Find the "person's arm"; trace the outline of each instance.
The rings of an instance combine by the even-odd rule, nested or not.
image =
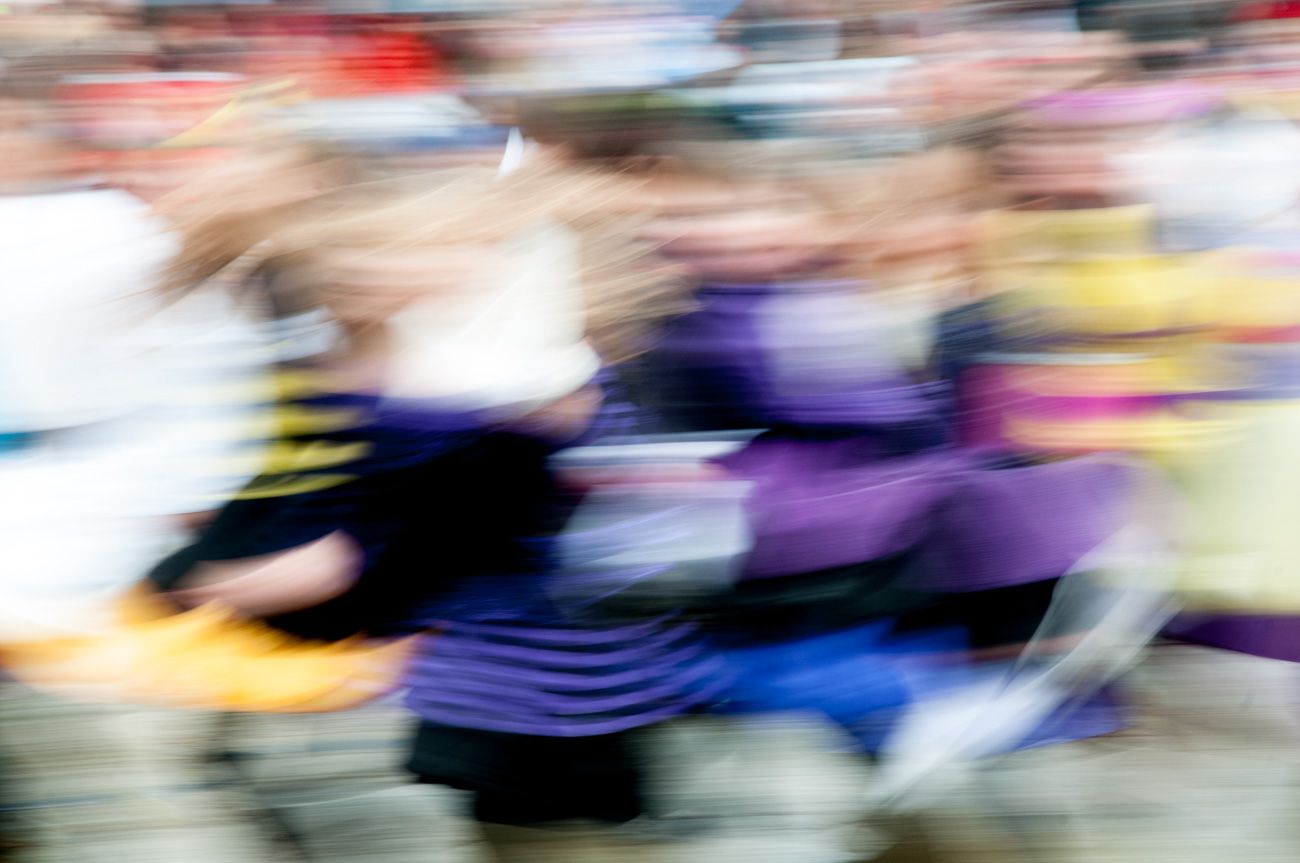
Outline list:
[[[511,424],[511,430],[559,445],[566,445],[582,437],[589,428],[604,403],[604,395],[599,385],[591,384],[553,402]]]
[[[362,568],[363,554],[357,543],[342,531],[335,531],[317,540],[276,553],[234,560],[202,562],[192,568],[179,589],[172,591],[169,596],[184,606],[195,606],[217,601],[251,617],[268,617],[313,607],[341,595],[353,585]]]
[[[247,617],[271,617],[320,605],[351,589],[363,571],[365,559],[360,543],[347,531],[346,523],[364,507],[368,492],[358,480],[322,490],[277,496],[242,495],[226,504],[198,533],[191,544],[155,565],[148,578],[154,589],[184,608],[216,602],[232,608]],[[261,488],[257,479],[248,488]]]

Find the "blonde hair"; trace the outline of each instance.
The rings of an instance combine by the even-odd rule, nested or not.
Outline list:
[[[316,267],[329,266],[320,253],[336,247],[376,254],[425,247],[497,243],[549,221],[561,223],[573,231],[580,241],[580,276],[586,314],[586,336],[605,362],[620,363],[645,350],[658,323],[691,308],[690,291],[677,270],[656,257],[652,248],[634,240],[633,218],[622,203],[636,181],[626,175],[550,167],[543,169],[525,169],[501,178],[491,169],[471,167],[369,182],[343,182],[325,193],[277,207],[206,214],[200,212],[187,232],[187,252],[178,263],[177,274],[186,282],[209,275],[253,250],[290,285],[309,285],[316,280]]]
[[[324,152],[285,142],[266,141],[234,151],[225,162],[204,172],[156,202],[155,209],[172,223],[181,241],[181,248],[164,280],[163,289],[166,294],[183,293],[207,282],[239,261],[255,267],[248,259],[254,257],[281,225],[291,223],[305,213],[313,200],[343,178],[340,163]]]

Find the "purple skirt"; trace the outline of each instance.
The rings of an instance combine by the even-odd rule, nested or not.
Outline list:
[[[882,456],[868,440],[798,440],[763,438],[721,462],[732,475],[755,484],[747,505],[756,542],[743,570],[745,578],[766,578],[844,567],[916,550],[925,561],[922,589],[942,591],[973,591],[1024,584],[1062,576],[1122,525],[1135,474],[1111,457],[1088,457],[1008,469],[987,469],[976,453],[941,449],[900,456]]]
[[[698,640],[694,627],[662,618],[630,624],[586,627],[559,623],[451,623],[425,641],[409,669],[407,705],[424,721],[440,725],[542,737],[587,737],[613,734],[652,724],[687,712],[714,699],[729,681],[723,661]]]
[[[1300,616],[1214,613],[1210,614],[1190,614],[1179,616],[1166,629],[1166,635],[1174,639],[1277,660],[1300,662]]]

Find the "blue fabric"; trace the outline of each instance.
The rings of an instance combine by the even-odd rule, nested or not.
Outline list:
[[[0,454],[11,452],[16,452],[26,448],[32,443],[33,436],[25,433],[11,433],[9,434],[0,434]]]
[[[891,635],[891,622],[879,622],[828,634],[769,643],[720,648],[736,677],[726,693],[721,711],[730,713],[817,712],[852,730],[881,713],[889,716],[912,701],[918,659],[923,667],[926,656],[963,649],[965,640],[958,631],[942,631],[907,637]]]

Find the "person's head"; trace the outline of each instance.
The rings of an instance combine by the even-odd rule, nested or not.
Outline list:
[[[631,241],[618,222],[617,203],[626,192],[625,179],[566,171],[552,167],[500,177],[492,170],[467,168],[421,176],[350,184],[311,202],[296,219],[285,223],[272,236],[273,264],[289,284],[306,286],[340,323],[355,333],[377,330],[417,306],[421,315],[439,317],[447,327],[459,316],[481,315],[489,327],[494,315],[486,308],[497,298],[504,304],[535,303],[544,314],[571,302],[580,320],[576,331],[593,343],[604,359],[614,362],[638,351],[646,324],[686,307],[674,271],[657,265],[645,246]]]
[[[696,173],[669,171],[652,177],[639,192],[638,198],[651,218],[640,231],[642,238],[656,245],[667,259],[680,265],[698,279],[710,282],[747,282],[777,280],[819,273],[835,262],[843,236],[827,204],[805,188],[790,184]]]
[[[310,284],[321,302],[345,325],[359,329],[382,324],[414,302],[474,289],[515,264],[509,240],[548,216],[548,202],[531,199],[516,182],[496,182],[490,172],[467,170],[447,174],[348,184],[310,203],[295,220],[280,226],[272,235],[276,267],[295,273],[295,279]]]
[[[181,293],[198,286],[269,240],[283,226],[305,217],[310,202],[342,183],[347,173],[346,166],[322,151],[284,140],[267,140],[215,152],[208,161],[195,161],[193,152],[176,154],[177,162],[168,162],[169,151],[159,150],[144,154],[136,172],[118,176],[136,186],[144,186],[151,192],[150,203],[175,226],[183,245],[164,288],[170,293]]]

